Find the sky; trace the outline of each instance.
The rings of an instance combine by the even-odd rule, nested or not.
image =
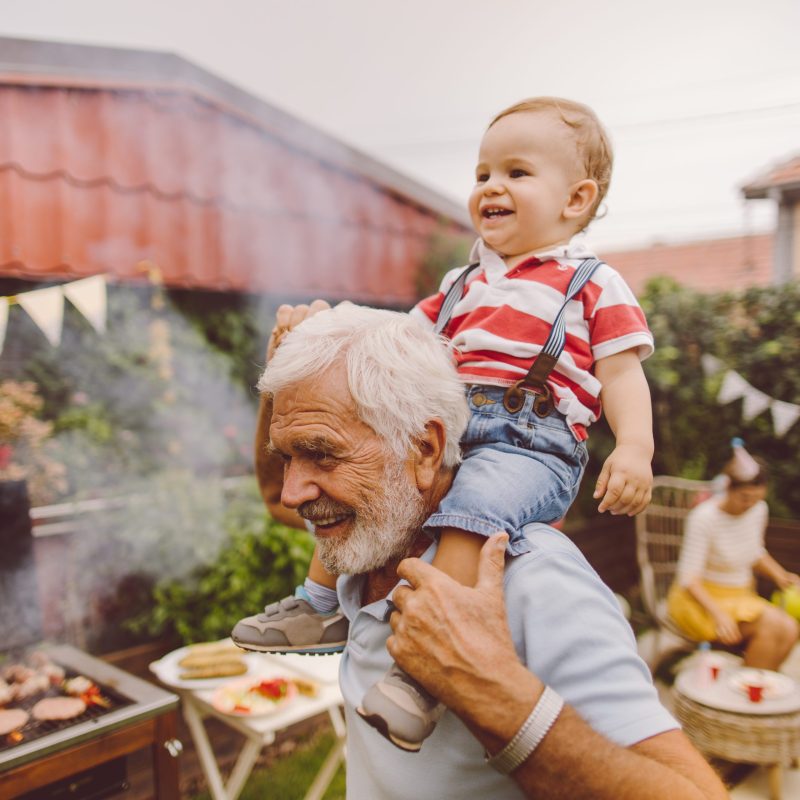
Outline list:
[[[524,97],[555,94],[591,104],[608,128],[615,148],[615,168],[603,218],[591,224],[588,242],[606,250],[772,230],[776,213],[772,201],[743,201],[739,187],[773,164],[800,153],[800,2],[796,0],[669,0],[619,0],[603,4],[588,1],[486,0],[203,0],[0,0],[0,35],[172,51],[382,161],[456,201],[464,203],[473,183],[476,155],[483,130],[495,112]]]

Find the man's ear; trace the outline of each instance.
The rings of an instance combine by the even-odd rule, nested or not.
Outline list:
[[[420,491],[426,491],[431,488],[442,464],[446,439],[446,435],[443,423],[437,418],[427,423],[423,434],[414,441],[413,454],[413,467],[417,486]]]
[[[587,178],[576,183],[571,186],[569,198],[563,210],[563,214],[566,219],[573,219],[580,218],[588,214],[598,195],[599,190],[597,183],[593,180]]]

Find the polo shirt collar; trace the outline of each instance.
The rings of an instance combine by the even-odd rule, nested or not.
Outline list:
[[[340,575],[337,581],[337,591],[341,609],[349,621],[353,621],[359,612],[363,612],[381,621],[385,621],[389,610],[389,602],[392,592],[387,597],[362,607],[361,600],[365,579],[365,575]],[[432,542],[420,557],[424,562],[431,563],[436,551],[436,543]],[[400,580],[397,585],[404,582]]]
[[[594,258],[595,254],[588,248],[582,236],[578,235],[568,242],[537,253],[532,256],[542,262],[554,259],[575,259]],[[469,256],[470,262],[479,261],[487,277],[504,275],[507,270],[505,263],[501,255],[490,248],[480,238],[475,241]]]

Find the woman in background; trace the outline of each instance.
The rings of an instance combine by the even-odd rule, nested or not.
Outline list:
[[[781,589],[800,584],[800,576],[786,571],[766,551],[764,544],[768,513],[766,501],[768,470],[765,462],[749,455],[738,440],[734,440],[734,454],[723,470],[727,485],[724,493],[710,498],[697,506],[687,517],[685,535],[674,584],[668,597],[668,610],[673,620],[691,639],[743,646],[744,665],[751,667],[776,670],[790,653],[800,634],[798,622],[780,608],[770,604],[755,592],[754,573],[768,578]]]

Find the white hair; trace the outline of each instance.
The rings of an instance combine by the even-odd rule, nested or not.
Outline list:
[[[390,452],[404,459],[414,441],[423,435],[427,424],[434,419],[441,419],[447,436],[442,465],[453,467],[460,462],[460,439],[466,427],[469,415],[463,384],[458,377],[449,351],[440,337],[425,329],[406,314],[342,303],[307,319],[285,336],[258,382],[259,391],[273,396],[283,389],[320,374],[337,363],[344,363],[350,391],[359,419],[371,427],[383,440]]]

